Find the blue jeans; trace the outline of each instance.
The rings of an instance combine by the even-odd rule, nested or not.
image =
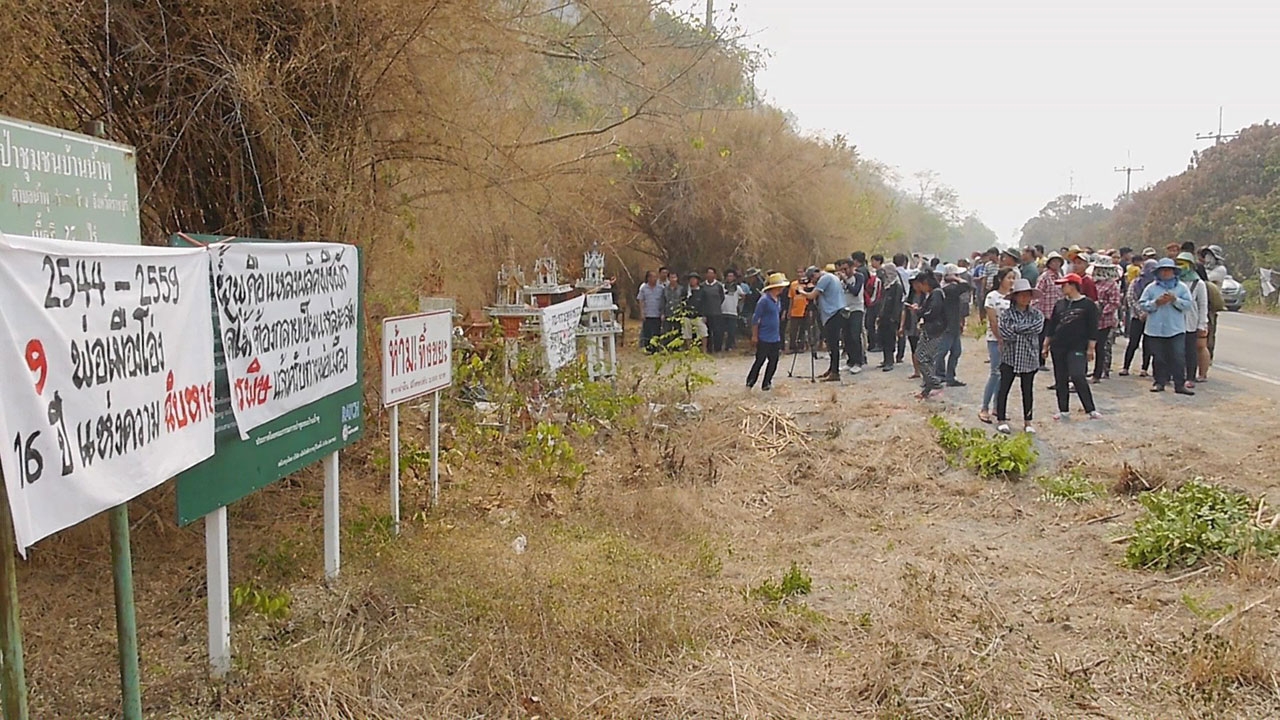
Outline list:
[[[962,350],[962,337],[960,332],[953,332],[947,331],[938,339],[939,345],[936,360],[936,372],[944,382],[955,382],[955,375]]]
[[[999,387],[1001,375],[1000,366],[1001,364],[998,341],[987,340],[987,346],[990,363],[990,374],[983,393],[982,410],[989,411],[991,402]]]

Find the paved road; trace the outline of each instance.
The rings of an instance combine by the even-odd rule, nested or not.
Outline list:
[[[1280,318],[1244,313],[1221,312],[1219,317],[1213,370],[1225,370],[1276,386],[1280,386]]]

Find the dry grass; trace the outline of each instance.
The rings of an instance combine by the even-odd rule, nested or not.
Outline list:
[[[161,718],[697,718],[1270,718],[1279,706],[1276,561],[1247,558],[1207,571],[1164,576],[1119,568],[1122,548],[1110,543],[1135,510],[1124,496],[1070,508],[1043,502],[1033,484],[982,481],[949,465],[924,428],[923,410],[891,400],[867,399],[867,410],[830,433],[825,390],[781,386],[764,406],[720,385],[699,396],[704,412],[689,420],[616,433],[608,451],[596,457],[588,440],[579,452],[592,460],[585,479],[572,488],[510,470],[513,455],[461,446],[451,432],[442,508],[427,516],[425,484],[406,480],[406,533],[394,541],[383,531],[384,480],[370,454],[344,460],[346,503],[344,579],[332,590],[319,584],[319,478],[309,473],[233,507],[233,579],[287,590],[294,596],[289,620],[244,617],[235,623],[236,672],[224,685],[204,680],[202,534],[168,525],[171,499],[159,492],[134,507],[147,716]],[[34,703],[41,717],[107,717],[116,707],[110,598],[103,527],[91,523],[44,544],[21,578]],[[780,603],[763,601],[747,592],[794,563],[812,574],[812,592]],[[1087,466],[1091,478],[1124,472],[1095,458]],[[761,432],[759,418],[784,418],[781,432]],[[779,447],[776,438],[794,433],[805,439]],[[522,534],[528,550],[517,555],[511,542]]]

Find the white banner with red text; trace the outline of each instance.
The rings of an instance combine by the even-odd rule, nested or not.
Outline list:
[[[242,440],[252,430],[287,413],[353,385],[357,381],[358,349],[358,250],[355,246],[331,243],[244,243],[223,243],[210,247],[215,300],[234,414]]]
[[[585,300],[585,296],[581,296],[541,309],[541,333],[547,357],[548,368],[552,373],[573,361],[577,353],[577,329],[580,323]]]
[[[0,235],[0,382],[5,390],[0,416],[4,478],[18,547],[23,552],[40,539],[144,493],[214,454],[214,371],[208,254],[203,249],[177,249],[77,242]]]

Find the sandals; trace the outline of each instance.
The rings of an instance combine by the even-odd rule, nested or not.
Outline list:
[[[993,424],[993,419],[989,411],[985,410],[979,410],[978,417],[980,421],[986,424]]]

